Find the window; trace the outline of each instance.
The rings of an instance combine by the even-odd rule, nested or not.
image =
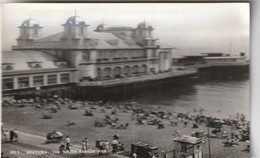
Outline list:
[[[65,62],[63,62],[59,64],[59,67],[67,67],[69,65]]]
[[[2,70],[8,70],[6,71],[11,70],[15,69],[14,68],[13,65],[15,64],[11,63],[2,63]]]
[[[41,65],[39,64],[35,64],[34,68],[39,69],[37,68],[41,68]]]
[[[38,69],[42,68],[41,63],[37,62],[28,62],[29,67],[33,69]]]
[[[9,78],[7,79],[3,79],[2,82],[2,88],[5,90],[9,89],[13,89],[14,87],[14,83],[13,78]]]
[[[8,66],[4,67],[4,70],[13,70],[13,67],[10,65],[6,65]]]
[[[40,86],[44,85],[44,77],[42,76],[33,76],[33,86]]]
[[[56,60],[55,65],[59,67],[63,67],[63,68],[68,66],[68,63],[64,61],[57,61]]]
[[[152,50],[152,57],[156,57],[156,50]]]
[[[38,28],[36,28],[38,27],[34,28],[34,34],[37,35],[38,35]]]
[[[70,74],[68,73],[64,74],[61,74],[60,77],[60,82],[62,83],[66,83],[70,82]]]
[[[181,145],[181,151],[185,151],[186,153],[187,147],[186,149],[186,145]]]
[[[18,88],[28,88],[29,86],[29,77],[19,77],[18,80]]]
[[[47,83],[50,84],[56,84],[57,82],[57,75],[55,74],[51,74],[53,75],[48,75],[47,78]]]
[[[146,55],[147,54],[143,51],[140,51],[140,55],[141,57],[145,57]]]
[[[82,55],[82,58],[85,60],[90,60],[90,52],[86,51],[84,51]],[[101,54],[102,54],[102,53],[101,52]]]

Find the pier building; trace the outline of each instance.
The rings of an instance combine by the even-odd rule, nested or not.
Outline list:
[[[12,47],[13,51],[3,52],[2,73],[2,79],[3,95],[28,92],[52,88],[64,88],[64,85],[75,85],[86,86],[98,82],[99,84],[106,81],[111,81],[127,79],[128,80],[136,80],[141,77],[148,78],[157,74],[167,73],[172,71],[172,66],[171,62],[172,58],[171,47],[163,44],[159,43],[157,38],[153,37],[153,26],[146,22],[141,22],[135,27],[106,27],[102,24],[98,25],[95,30],[90,30],[88,24],[80,17],[76,15],[68,18],[62,26],[64,31],[46,37],[42,37],[41,33],[42,29],[47,29],[40,25],[37,21],[30,18],[26,20],[18,27],[20,30],[20,35],[17,39],[17,45]]]

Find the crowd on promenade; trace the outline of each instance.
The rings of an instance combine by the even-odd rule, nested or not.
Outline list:
[[[109,153],[115,154],[120,151],[124,151],[124,144],[119,141],[119,136],[117,133],[115,136],[114,134],[112,141],[110,142],[106,140],[96,140],[95,145],[96,149],[99,149],[94,151],[100,155],[106,155],[111,154]],[[64,141],[61,140],[57,142],[61,143],[59,147],[58,148],[60,154],[69,153],[71,152],[70,146],[72,145],[71,142],[71,138],[68,136],[67,135]],[[91,149],[91,146],[88,138],[84,138],[81,143],[81,150],[80,150],[82,155],[85,155],[93,152],[93,149]],[[55,131],[51,133],[53,134],[57,134],[57,132]],[[75,144],[75,141],[74,142]]]

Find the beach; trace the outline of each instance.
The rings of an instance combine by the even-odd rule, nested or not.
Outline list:
[[[52,132],[54,130],[62,132],[64,136],[69,135],[72,141],[72,144],[76,144],[80,145],[80,143],[85,137],[89,137],[90,147],[95,149],[95,140],[105,140],[112,141],[112,136],[116,134],[120,136],[120,140],[125,146],[125,151],[130,151],[130,145],[137,142],[142,142],[151,145],[158,146],[159,154],[162,150],[166,152],[173,150],[173,134],[177,131],[185,135],[189,135],[190,136],[193,131],[199,131],[203,130],[207,133],[207,128],[204,124],[198,126],[200,127],[196,129],[192,128],[193,121],[187,121],[189,122],[184,128],[183,119],[176,118],[178,113],[171,111],[173,115],[170,119],[160,119],[161,123],[164,124],[164,128],[160,129],[155,125],[137,124],[137,117],[133,115],[132,110],[127,110],[123,108],[117,103],[110,103],[106,105],[101,105],[93,103],[89,104],[82,102],[75,102],[72,104],[77,106],[77,109],[71,109],[66,104],[61,106],[57,113],[50,113],[50,105],[43,105],[44,108],[36,108],[34,104],[29,104],[26,106],[21,108],[14,106],[3,107],[3,121],[4,127],[11,128],[41,136],[46,136],[48,132]],[[210,138],[211,154],[211,158],[219,158],[223,157],[228,158],[245,158],[249,157],[249,152],[245,151],[244,150],[249,143],[240,141],[238,146],[230,147],[224,147],[223,143],[225,139]],[[115,129],[108,125],[104,127],[94,127],[95,121],[104,121],[106,114],[113,119],[118,118],[117,125],[122,124],[129,123],[128,129]],[[205,141],[203,145],[203,157],[208,158],[208,138],[204,137]],[[50,119],[42,119],[42,114],[47,114],[53,117]],[[230,134],[232,127],[224,125],[224,129]],[[85,116],[85,110],[91,111],[94,116]],[[75,122],[75,125],[69,126],[67,125],[67,121]],[[170,121],[178,122],[178,126],[172,126]],[[112,116],[111,112],[116,109],[116,114]],[[211,131],[214,128],[210,128]],[[58,143],[56,150],[59,145]]]

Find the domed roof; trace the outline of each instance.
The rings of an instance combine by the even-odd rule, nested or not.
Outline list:
[[[137,27],[137,28],[148,29],[146,28],[152,29],[153,28],[149,23],[145,22],[142,22],[138,24]]]
[[[81,25],[86,25],[84,19],[78,16],[73,16],[69,18],[68,18],[66,22],[66,24]]]
[[[28,19],[24,21],[23,22],[21,26],[26,27],[30,27],[39,26],[38,22],[36,20],[30,19]]]

